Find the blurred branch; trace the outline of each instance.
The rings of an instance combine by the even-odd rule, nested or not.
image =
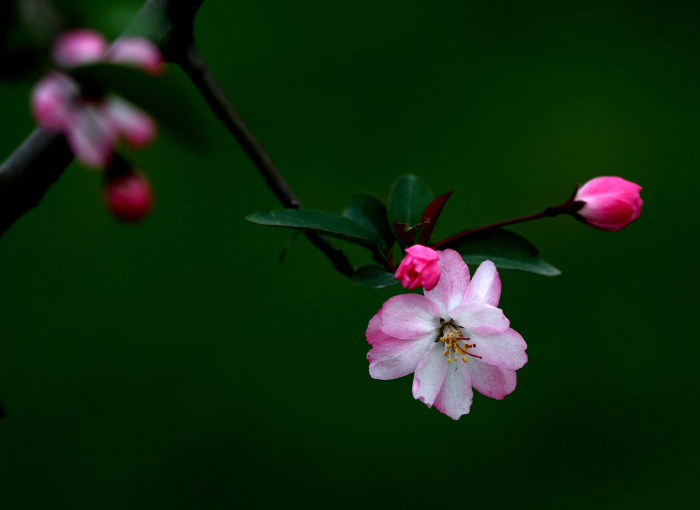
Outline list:
[[[0,236],[22,216],[38,204],[50,186],[54,184],[73,159],[73,155],[61,133],[49,132],[38,127],[9,158],[0,167]]]
[[[194,23],[195,17],[204,0],[147,0],[124,34],[144,34],[158,45],[167,61],[180,64],[204,97],[212,110],[237,140],[283,206],[287,208],[301,208],[300,203],[261,145],[250,131],[217,82],[196,46],[194,38]],[[0,167],[0,236],[22,216],[37,205],[48,189],[61,175],[73,158],[62,134],[50,133],[38,128]],[[329,258],[338,272],[350,277],[354,270],[347,257],[324,238],[312,233],[306,233],[307,238]]]

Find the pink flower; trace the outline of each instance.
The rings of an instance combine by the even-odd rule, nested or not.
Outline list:
[[[620,177],[597,177],[587,182],[579,189],[574,198],[575,202],[582,202],[586,204],[576,213],[590,225],[603,230],[618,231],[636,219],[641,215],[643,202],[640,196],[641,188],[638,184],[628,181]]]
[[[395,275],[395,279],[400,280],[404,287],[412,290],[423,286],[427,290],[432,290],[438,283],[440,275],[439,253],[428,247],[421,245],[414,245],[406,249],[407,254],[400,264]]]
[[[157,126],[151,117],[125,100],[112,96],[96,98],[87,98],[82,95],[79,84],[66,73],[53,71],[37,83],[32,93],[32,109],[39,125],[45,129],[63,132],[76,158],[86,165],[99,168],[107,166],[111,160],[117,143],[122,139],[133,148],[138,149],[147,145],[157,136]],[[162,72],[163,61],[159,49],[145,39],[136,37],[118,39],[110,48],[99,33],[88,30],[76,30],[62,35],[57,39],[53,53],[56,63],[61,67],[70,68],[87,64],[107,61],[136,66],[149,73]]]
[[[498,307],[502,284],[494,264],[489,261],[482,263],[470,283],[469,269],[459,254],[452,250],[439,251],[442,276],[436,287],[423,295],[405,294],[390,298],[369,323],[366,336],[372,347],[367,356],[370,363],[370,375],[376,379],[393,379],[414,373],[412,390],[415,398],[455,419],[469,412],[473,397],[472,388],[491,398],[500,399],[513,392],[516,386],[516,371],[527,363],[526,344],[521,335],[509,327],[509,321]]]
[[[143,174],[136,172],[130,172],[115,178],[109,178],[105,192],[105,199],[110,210],[114,216],[124,221],[131,222],[137,221],[147,216],[153,205],[153,194],[149,181]]]

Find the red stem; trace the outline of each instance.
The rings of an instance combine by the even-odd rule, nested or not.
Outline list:
[[[571,199],[560,206],[552,206],[547,208],[543,211],[533,214],[513,219],[503,221],[478,227],[464,231],[437,242],[430,246],[434,249],[438,249],[448,247],[458,241],[469,236],[488,230],[525,222],[547,217],[552,217],[561,214],[571,214],[581,207]]]

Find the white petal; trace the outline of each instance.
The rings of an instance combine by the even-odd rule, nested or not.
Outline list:
[[[465,364],[462,361],[453,363],[449,366],[441,389],[434,402],[434,406],[440,411],[455,420],[459,419],[462,416],[469,413],[473,397],[470,376],[467,366],[470,362]]]
[[[414,398],[420,400],[430,407],[439,393],[446,375],[448,367],[447,360],[443,354],[443,349],[434,343],[432,348],[426,353],[420,362],[415,372],[412,389]]]
[[[464,297],[464,302],[482,302],[494,306],[498,306],[500,300],[501,290],[501,280],[495,265],[490,261],[485,261],[479,267],[475,273]]]
[[[439,306],[442,317],[447,317],[451,309],[459,305],[462,301],[465,293],[469,284],[469,269],[459,253],[453,250],[449,250],[439,251],[440,257],[440,267],[441,271],[440,278],[436,286],[432,290],[424,292],[425,296],[434,302]]]

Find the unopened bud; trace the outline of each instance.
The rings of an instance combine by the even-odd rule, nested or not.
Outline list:
[[[439,280],[441,272],[439,261],[440,259],[438,252],[428,247],[421,245],[414,245],[406,249],[407,254],[400,264],[395,275],[395,279],[399,280],[404,287],[412,290],[423,286],[427,290],[432,290],[437,284]]]
[[[108,176],[105,192],[105,199],[110,210],[114,216],[123,221],[130,222],[134,222],[142,219],[148,215],[153,205],[154,200],[151,186],[149,181],[143,173],[132,170],[117,176]]]
[[[608,231],[618,231],[636,219],[641,215],[643,202],[640,195],[642,187],[637,184],[626,180],[620,177],[597,177],[584,184],[577,192],[574,198],[574,202],[581,202],[585,204],[575,213],[591,226]]]
[[[53,57],[56,63],[65,68],[71,68],[101,61],[105,57],[108,47],[106,40],[100,33],[93,30],[85,29],[80,29],[63,33],[56,40],[53,50]]]
[[[134,66],[144,71],[156,76],[162,74],[165,69],[165,62],[159,48],[153,44],[150,40],[140,37],[124,37],[115,41],[109,49],[107,57],[112,62],[121,64]]]

